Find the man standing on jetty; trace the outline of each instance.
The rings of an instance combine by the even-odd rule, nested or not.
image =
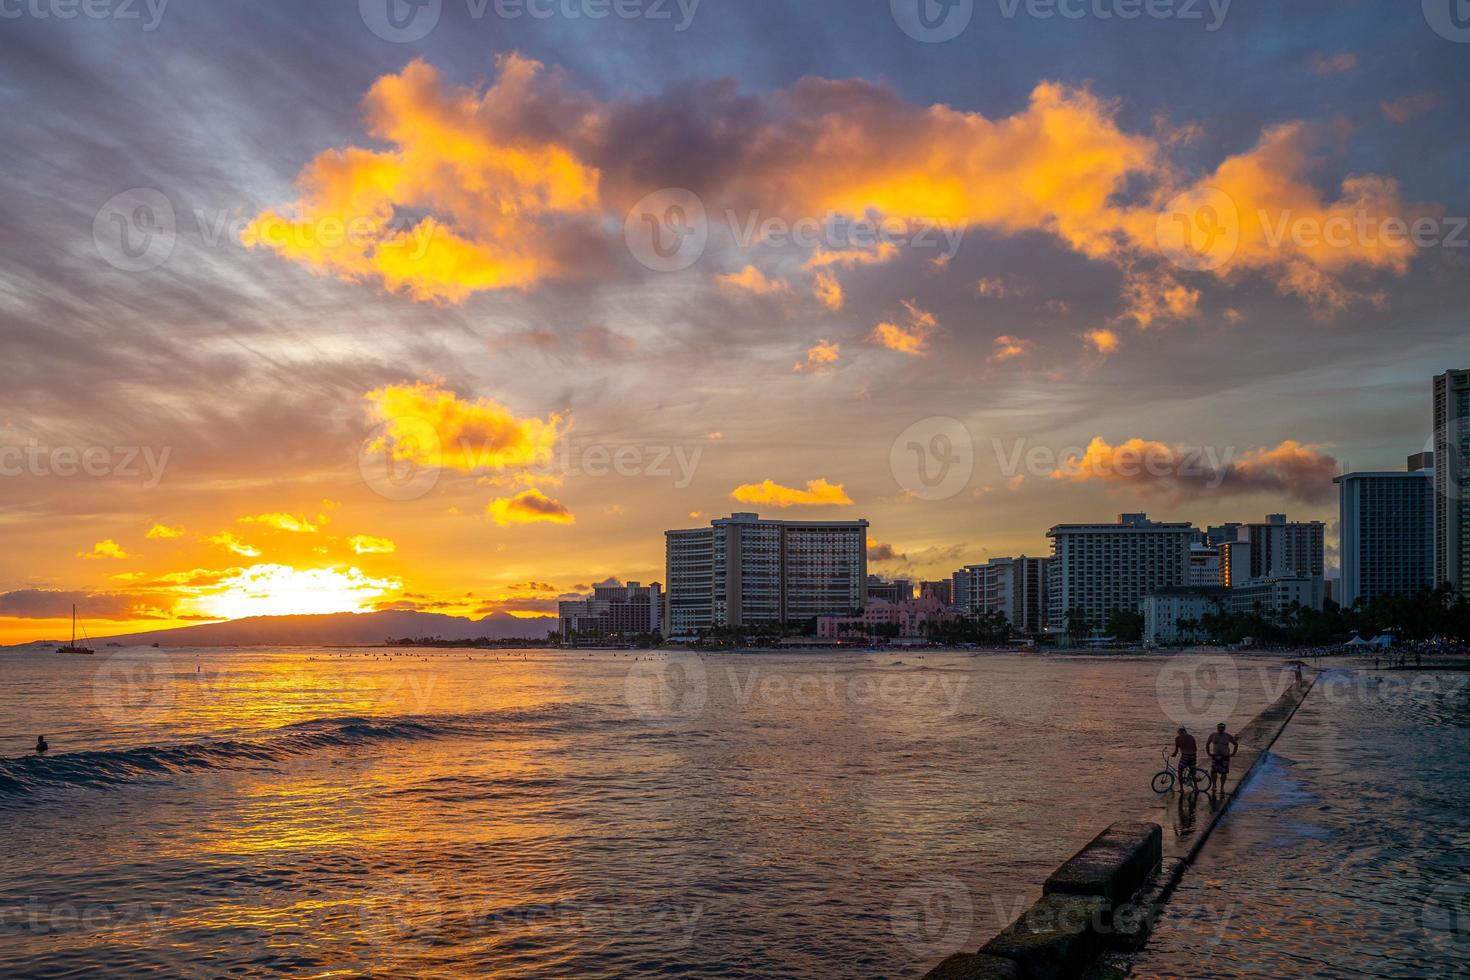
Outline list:
[[[1215,791],[1217,777],[1222,792],[1230,770],[1230,759],[1239,749],[1238,739],[1227,732],[1225,723],[1219,723],[1216,730],[1207,741],[1206,749],[1212,760],[1210,783],[1211,792]]]

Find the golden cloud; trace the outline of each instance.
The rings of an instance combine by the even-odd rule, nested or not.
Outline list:
[[[1110,355],[1121,348],[1122,342],[1118,334],[1111,330],[1103,328],[1098,328],[1086,332],[1083,336],[1085,343],[1099,353],[1105,356]]]
[[[814,295],[825,307],[834,312],[840,311],[844,307],[845,298],[842,286],[833,274],[827,271],[820,271],[815,276],[813,286]]]
[[[993,363],[1000,363],[1023,356],[1032,349],[1033,343],[1028,340],[1008,335],[1002,335],[995,338],[993,354],[987,359]]]
[[[770,295],[788,292],[788,286],[784,281],[770,279],[760,270],[752,265],[746,265],[740,272],[718,276],[719,281],[727,286],[761,295]]]
[[[127,553],[114,539],[106,539],[96,543],[91,552],[78,552],[79,556],[86,559],[129,559],[137,556]]]
[[[1240,453],[1201,447],[1184,447],[1136,437],[1116,445],[1096,436],[1081,455],[1066,459],[1051,475],[1051,479],[1076,483],[1095,482],[1130,487],[1145,495],[1165,495],[1181,501],[1213,494],[1232,495],[1255,493],[1277,493],[1308,503],[1320,503],[1332,497],[1332,481],[1338,470],[1338,461],[1318,447],[1287,439],[1275,447],[1255,447]]]
[[[688,139],[687,126],[708,125],[735,158],[717,171],[687,175],[698,192],[753,206],[791,223],[826,215],[880,221],[885,231],[986,229],[1005,236],[1042,232],[1082,255],[1138,273],[1125,283],[1129,313],[1140,325],[1194,315],[1197,290],[1179,282],[1163,291],[1143,289],[1145,266],[1175,259],[1158,228],[1175,217],[1171,202],[1213,192],[1233,203],[1227,261],[1188,268],[1227,281],[1243,270],[1258,273],[1326,317],[1361,296],[1342,282],[1357,272],[1403,272],[1416,247],[1357,235],[1324,244],[1281,231],[1300,221],[1332,227],[1363,212],[1372,223],[1417,217],[1404,206],[1394,181],[1376,175],[1353,176],[1329,199],[1313,184],[1315,133],[1299,121],[1265,129],[1257,145],[1192,180],[1168,156],[1199,128],[1186,122],[1162,138],[1125,131],[1117,121],[1118,103],[1085,90],[1047,81],[1035,86],[1024,109],[994,119],[942,105],[916,107],[881,85],[810,78],[755,100],[761,111],[732,116],[714,101],[691,123],[681,105],[677,125],[658,125],[676,110],[657,97],[634,104],[563,92],[563,79],[526,57],[501,57],[494,82],[487,89],[451,87],[423,60],[377,80],[362,102],[367,134],[383,148],[346,147],[322,152],[301,171],[295,203],[258,214],[243,234],[247,245],[266,248],[325,275],[372,281],[422,300],[458,303],[476,291],[529,287],[570,267],[568,241],[605,243],[607,226],[651,190],[645,161],[683,149],[660,140]],[[814,248],[806,263],[815,297],[830,310],[843,307],[843,291],[832,271],[892,261],[900,250],[888,240]],[[721,279],[728,286],[769,294],[785,287],[750,265]],[[890,323],[877,330],[880,341],[911,354],[919,347],[908,328]],[[1409,118],[1432,104],[1426,96],[1384,106],[1389,118]],[[1331,55],[1313,62],[1319,71],[1351,70],[1352,55]],[[1227,246],[1210,233],[1199,247],[1221,258]]]
[[[238,523],[256,524],[291,533],[317,533],[320,529],[304,517],[278,512],[273,512],[236,518]]]
[[[730,496],[738,502],[759,505],[763,504],[781,508],[796,506],[849,506],[855,504],[841,484],[832,484],[824,479],[809,480],[804,490],[787,487],[768,479],[758,484],[748,484],[737,487]]]
[[[348,539],[348,544],[357,555],[369,554],[387,554],[396,552],[396,544],[391,540],[386,538],[359,534]]]
[[[354,281],[376,279],[387,289],[420,299],[459,303],[474,292],[527,286],[560,271],[544,225],[558,218],[591,215],[598,206],[600,173],[567,148],[508,121],[530,99],[542,64],[516,55],[500,58],[497,80],[485,91],[445,86],[436,69],[416,59],[399,74],[380,77],[363,100],[367,134],[392,148],[378,151],[354,147],[320,153],[297,177],[298,199],[283,212],[266,208],[241,233],[244,245],[265,248],[315,271]],[[403,211],[426,215],[409,227],[396,220]]]
[[[258,557],[262,554],[259,549],[244,542],[231,532],[226,531],[221,532],[205,539],[206,542],[217,546],[238,555],[246,557]]]
[[[549,523],[567,525],[575,523],[575,517],[567,507],[559,501],[546,496],[539,490],[532,488],[510,498],[495,499],[487,505],[486,514],[499,526],[540,523]]]
[[[903,301],[907,315],[907,324],[902,326],[889,322],[880,323],[870,336],[872,342],[889,349],[912,356],[925,356],[928,352],[928,341],[939,329],[938,321],[933,314],[921,309],[912,301]]]
[[[819,339],[816,345],[808,349],[805,360],[795,364],[793,370],[799,373],[822,373],[830,369],[839,359],[840,349],[839,345],[826,339]]]
[[[180,537],[185,534],[185,529],[181,526],[166,525],[161,523],[155,523],[145,534],[146,539],[171,539]]]
[[[563,416],[554,414],[545,419],[518,417],[499,403],[489,399],[465,400],[451,392],[424,383],[382,387],[366,394],[372,415],[382,423],[382,434],[368,446],[369,451],[390,453],[393,459],[466,472],[526,469],[550,464],[566,425]]]

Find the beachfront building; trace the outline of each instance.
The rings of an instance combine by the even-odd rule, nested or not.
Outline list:
[[[693,636],[713,626],[713,527],[688,530],[666,531],[666,587],[665,608],[666,636]]]
[[[1188,586],[1199,588],[1218,587],[1223,586],[1222,559],[1220,548],[1197,542],[1190,546],[1189,563]]]
[[[1022,556],[1017,558],[996,558],[985,564],[969,565],[953,574],[951,580],[952,605],[967,616],[992,616],[1003,614],[1011,625],[1019,631],[1033,634],[1043,631],[1046,617],[1047,559]]]
[[[1295,607],[1320,609],[1324,592],[1323,578],[1299,577],[1264,578],[1226,589],[1228,608],[1235,613],[1256,614],[1272,622],[1282,622]]]
[[[952,580],[938,580],[936,581],[921,581],[919,585],[919,598],[933,597],[945,608],[952,608],[954,604],[953,597]]]
[[[1435,586],[1435,504],[1433,455],[1415,454],[1405,471],[1353,472],[1334,478],[1340,493],[1340,551],[1342,567],[1341,588],[1337,601],[1345,607],[1381,596],[1412,595]]]
[[[1470,593],[1470,370],[1455,370],[1436,377],[1433,382],[1435,547],[1435,585],[1448,584],[1462,593]]]
[[[788,521],[763,519],[752,513],[741,513],[712,521],[709,528],[666,531],[668,635],[692,638],[699,630],[722,626],[763,626],[805,622],[824,615],[852,615],[863,608],[867,600],[867,521]]]
[[[860,614],[851,616],[821,616],[817,618],[817,637],[821,640],[845,640],[863,642],[889,634],[908,639],[927,637],[929,625],[940,625],[958,619],[956,612],[941,604],[936,598],[930,596],[893,602],[882,599],[870,599]]]
[[[1158,590],[1145,598],[1143,608],[1145,622],[1143,639],[1145,644],[1152,646],[1175,644],[1197,638],[1199,624],[1206,615],[1223,611],[1228,607],[1228,590],[1218,585],[1170,587]]]
[[[1047,567],[1047,632],[1062,636],[1081,627],[1089,631],[1103,630],[1114,612],[1140,613],[1145,598],[1161,589],[1185,586],[1189,579],[1190,547],[1199,533],[1188,523],[1151,522],[1145,514],[1122,514],[1115,524],[1068,524],[1053,526],[1047,533],[1054,551]],[[1070,622],[1074,612],[1082,618],[1082,623]]]
[[[591,595],[559,601],[559,630],[564,643],[625,639],[661,632],[664,612],[664,599],[660,582],[644,586],[637,582],[620,583],[610,582],[595,586]]]
[[[1267,516],[1266,522],[1249,524],[1240,532],[1242,540],[1250,541],[1250,581],[1309,579],[1314,581],[1310,604],[1313,609],[1322,609],[1325,593],[1325,525],[1322,521],[1290,522],[1282,513]]]
[[[904,579],[885,580],[875,575],[869,575],[867,589],[869,599],[882,599],[889,602],[900,602],[914,598],[914,589],[912,580]]]

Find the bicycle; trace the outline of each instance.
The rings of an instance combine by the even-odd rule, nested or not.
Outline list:
[[[1176,769],[1183,769],[1182,765],[1176,766],[1171,760],[1169,750],[1165,749],[1162,754],[1165,768],[1154,776],[1151,784],[1154,791],[1162,796],[1172,790],[1178,780]],[[1189,781],[1195,792],[1201,792],[1208,789],[1210,782],[1210,774],[1208,770],[1199,768],[1196,764],[1190,771]]]

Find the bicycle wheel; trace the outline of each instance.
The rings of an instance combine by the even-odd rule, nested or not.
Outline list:
[[[1153,791],[1159,794],[1167,793],[1173,786],[1175,782],[1175,775],[1170,771],[1166,770],[1158,773],[1153,777],[1152,784]]]
[[[1210,779],[1210,775],[1208,771],[1200,769],[1194,769],[1192,772],[1192,778],[1194,789],[1198,792],[1203,792],[1209,790]]]

